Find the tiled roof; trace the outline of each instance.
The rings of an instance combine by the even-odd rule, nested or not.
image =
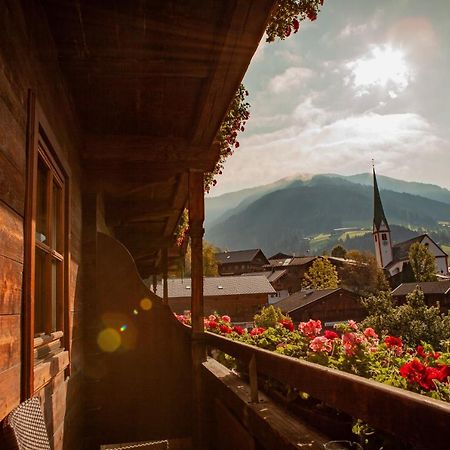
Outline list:
[[[292,258],[293,256],[294,255],[290,255],[280,252],[268,258],[269,262],[270,260],[283,259]]]
[[[274,304],[275,307],[279,307],[284,313],[289,313],[324,298],[333,293],[342,290],[340,287],[336,289],[329,289],[317,290],[311,289],[303,290],[299,291],[280,301]]]
[[[433,282],[424,282],[404,283],[400,285],[392,291],[392,296],[404,296],[414,291],[414,290],[418,285],[425,294],[439,294],[450,295],[450,281],[437,281]]]
[[[219,264],[230,263],[238,263],[251,262],[257,255],[260,251],[266,263],[267,260],[261,250],[262,249],[251,249],[247,250],[243,250],[224,252],[218,253],[215,255],[216,259]]]
[[[204,277],[204,297],[221,295],[223,296],[232,295],[265,294],[270,294],[275,293],[275,291],[265,276],[237,276],[215,277]],[[168,281],[168,290],[170,298],[187,297],[191,296],[191,279],[170,279]],[[160,282],[157,287],[156,294],[162,297],[162,286]]]
[[[306,257],[297,257],[282,259],[274,259],[269,261],[271,267],[273,268],[291,266],[300,266],[305,265],[313,261],[318,257],[314,256],[308,256]]]
[[[276,271],[268,270],[260,272],[254,272],[242,274],[241,276],[265,276],[268,280],[270,283],[274,282],[283,276],[287,273],[286,269],[282,270],[274,270]]]

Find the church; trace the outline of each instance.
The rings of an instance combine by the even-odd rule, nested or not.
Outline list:
[[[417,242],[424,244],[435,258],[436,272],[438,276],[448,276],[448,256],[434,240],[428,234],[423,234],[408,240],[394,244],[392,242],[390,228],[384,212],[375,172],[373,168],[374,205],[373,234],[376,259],[379,267],[384,269],[387,274],[391,277],[401,277],[400,274],[409,269],[409,262],[408,255],[411,245]]]

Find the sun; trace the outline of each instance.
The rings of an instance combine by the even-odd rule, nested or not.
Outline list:
[[[369,55],[356,60],[346,65],[351,71],[353,79],[353,83],[357,90],[366,89],[372,86],[377,86],[389,89],[389,95],[392,97],[396,96],[396,92],[401,92],[409,85],[411,78],[411,70],[406,61],[404,53],[401,50],[395,49],[388,45],[382,47],[377,46],[372,49]]]

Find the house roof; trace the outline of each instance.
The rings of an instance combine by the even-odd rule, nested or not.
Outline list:
[[[418,286],[421,288],[425,295],[439,294],[446,295],[450,295],[450,281],[436,281],[434,282],[422,282],[404,283],[400,285],[391,292],[394,297],[409,295]]]
[[[291,266],[300,266],[305,265],[313,261],[318,257],[314,256],[308,256],[306,257],[294,257],[282,259],[273,259],[269,261],[270,266],[269,267],[273,269],[274,268]]]
[[[251,262],[255,259],[257,255],[261,254],[264,261],[264,264],[268,264],[268,261],[261,249],[250,249],[246,250],[242,250],[225,252],[221,252],[216,254],[216,259],[219,264],[232,263],[240,263]]]
[[[344,290],[341,288],[337,288],[335,289],[330,289],[316,290],[312,289],[302,290],[295,293],[286,298],[281,300],[273,305],[276,307],[278,307],[285,313],[290,313],[298,309],[320,300],[328,296],[333,293]]]
[[[265,276],[268,280],[270,283],[274,282],[286,274],[287,274],[287,270],[285,269],[283,270],[277,270],[275,271],[269,270],[258,272],[254,272],[242,274],[241,276]]]
[[[275,293],[275,291],[265,276],[238,276],[216,277],[204,277],[204,297],[217,296],[263,294],[270,294]],[[168,279],[168,286],[169,298],[191,297],[191,279],[177,279]],[[156,294],[162,297],[162,284],[158,283]]]
[[[292,255],[287,254],[280,252],[277,253],[268,258],[269,262],[270,260],[283,259],[291,258],[294,256]]]

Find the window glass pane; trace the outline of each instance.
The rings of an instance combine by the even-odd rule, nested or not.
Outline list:
[[[37,185],[36,210],[36,241],[43,243],[47,243],[47,190],[46,186],[48,169],[41,159],[42,158],[38,158]]]
[[[55,331],[59,328],[58,325],[58,315],[60,312],[61,301],[60,270],[61,263],[56,260],[52,260],[51,275],[51,332]]]
[[[62,253],[61,224],[61,205],[62,195],[61,190],[57,184],[53,182],[53,204],[52,233],[52,239],[53,237],[52,247],[59,252]]]
[[[46,304],[45,295],[45,254],[41,249],[36,248],[35,267],[35,300],[34,315],[35,327],[34,331],[35,335],[45,332],[45,302]]]

